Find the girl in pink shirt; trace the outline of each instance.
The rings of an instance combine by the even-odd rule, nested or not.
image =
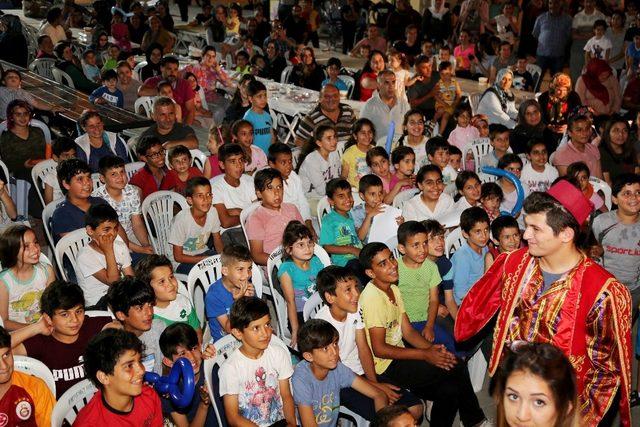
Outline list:
[[[480,134],[477,128],[471,125],[471,108],[465,103],[459,104],[454,113],[454,119],[458,124],[450,134],[448,140],[449,144],[455,146],[460,149],[465,160],[465,168],[467,169],[468,156],[466,154],[471,144],[475,139],[480,137]]]

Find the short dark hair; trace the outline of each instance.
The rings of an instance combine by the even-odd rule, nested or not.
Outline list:
[[[433,235],[437,236],[446,234],[445,233],[445,229],[443,225],[438,222],[439,221],[432,219],[421,221],[424,226],[428,236]]]
[[[374,174],[367,174],[360,179],[358,188],[360,193],[364,193],[371,187],[378,186],[383,188],[383,183],[380,177]]]
[[[332,57],[328,59],[327,64],[327,68],[331,66],[335,66],[339,68],[340,69],[342,68],[342,64],[340,59],[336,57]]]
[[[241,331],[248,327],[250,323],[270,314],[269,309],[266,303],[260,299],[256,297],[243,296],[234,302],[230,309],[229,318],[231,328],[240,330]]]
[[[196,332],[193,327],[186,323],[180,322],[176,322],[167,327],[161,334],[159,338],[159,344],[162,354],[169,359],[170,359],[177,354],[177,347],[181,346],[187,349],[192,349],[198,346],[198,337]]]
[[[125,161],[121,158],[117,156],[113,155],[110,155],[103,157],[99,160],[98,165],[99,173],[104,176],[106,175],[108,171],[115,168],[124,167]]]
[[[7,348],[11,349],[11,336],[4,327],[0,326],[0,348]]]
[[[59,18],[62,14],[62,9],[59,7],[52,7],[47,11],[46,18],[47,22],[52,23]]]
[[[486,182],[481,185],[481,200],[492,196],[497,197],[501,202],[504,198],[504,194],[501,188],[497,183],[493,182]]]
[[[258,93],[262,91],[266,91],[266,86],[261,82],[257,80],[254,80],[249,82],[247,86],[247,94],[250,96],[254,96],[258,94]]]
[[[171,260],[164,255],[153,254],[149,254],[138,261],[134,268],[135,277],[144,283],[150,284],[151,280],[152,273],[155,268],[162,267],[169,267],[173,272],[173,266]]]
[[[590,123],[592,123],[590,119],[587,115],[583,114],[573,114],[569,116],[567,124],[568,124],[568,129],[569,131],[573,130],[574,124],[578,123],[576,122],[586,121]]]
[[[462,156],[462,152],[457,146],[453,145],[449,145],[449,152],[450,156],[457,155]]]
[[[449,61],[441,61],[439,65],[438,66],[438,70],[439,72],[444,70],[445,69],[450,68],[452,67],[452,63]],[[448,46],[443,46],[442,48],[447,49],[445,50],[450,50]]]
[[[640,184],[640,175],[633,173],[624,173],[616,176],[613,180],[612,191],[612,195],[617,198],[619,194],[626,185]]]
[[[389,155],[385,149],[384,147],[376,146],[368,150],[365,158],[367,165],[367,166],[371,167],[373,162],[374,157],[383,157],[389,161]]]
[[[91,110],[86,110],[84,111],[83,111],[78,121],[83,129],[88,121],[88,120],[92,118],[97,118],[101,120],[99,121],[103,121],[101,116],[97,111]]]
[[[403,223],[398,227],[397,235],[398,243],[404,245],[405,245],[408,239],[420,233],[424,233],[428,235],[427,230],[422,222],[410,220]]]
[[[241,50],[236,52],[236,58],[241,57],[245,58],[248,61],[250,58],[249,54],[245,51],[244,51]]]
[[[158,137],[154,136],[145,136],[140,139],[136,145],[136,152],[138,156],[146,156],[146,153],[153,147],[158,145],[162,147],[162,141]]]
[[[563,230],[568,227],[574,231],[574,242],[577,242],[580,232],[580,225],[572,214],[559,202],[550,195],[542,192],[532,192],[525,200],[523,206],[525,214],[531,214],[542,213],[546,214],[546,222],[553,231],[555,237]]]
[[[511,153],[506,153],[499,159],[497,167],[504,170],[508,165],[514,163],[518,163],[522,168],[523,164],[522,159],[517,154]]]
[[[142,354],[144,350],[144,346],[140,340],[131,332],[120,329],[109,328],[100,332],[89,341],[84,353],[84,369],[87,377],[97,388],[102,390],[104,387],[97,377],[99,370],[107,375],[113,375],[115,367],[120,357],[126,352],[131,350],[137,353]]]
[[[46,314],[50,317],[54,316],[56,310],[68,310],[79,305],[83,308],[85,307],[85,301],[83,292],[79,285],[73,283],[60,280],[56,280],[45,288],[40,299],[40,312]]]
[[[162,58],[160,62],[160,66],[163,67],[169,64],[174,64],[179,66],[179,61],[176,57],[172,56],[166,56]]]
[[[579,161],[572,163],[568,166],[566,176],[571,177],[576,177],[578,173],[583,172],[587,174],[587,176],[590,176],[590,170],[588,166],[585,162]]]
[[[109,69],[104,71],[101,73],[101,79],[104,83],[104,81],[112,80],[116,80],[118,79],[117,72],[113,69]]]
[[[327,198],[332,199],[334,194],[337,190],[351,190],[351,186],[349,182],[345,179],[341,178],[334,178],[329,181],[326,185],[326,194]]]
[[[498,240],[501,232],[507,228],[515,228],[519,230],[519,226],[517,220],[513,217],[509,215],[502,215],[497,218],[493,220],[490,227],[492,235],[494,239]]]
[[[403,414],[412,414],[407,407],[403,405],[396,405],[387,406],[381,409],[375,414],[375,418],[372,422],[370,427],[391,427],[393,421]]]
[[[105,203],[101,203],[99,204],[91,205],[87,211],[84,218],[85,222],[85,225],[95,230],[102,224],[105,222],[113,222],[117,224],[119,223],[118,215],[116,211],[109,204]]]
[[[533,138],[528,141],[526,148],[526,153],[530,155],[534,147],[538,145],[544,145],[546,150],[549,151],[548,145],[547,144],[544,140],[536,138]]]
[[[479,223],[486,223],[489,227],[490,220],[486,211],[479,207],[476,206],[465,209],[460,216],[460,229],[466,233],[469,233],[474,226]]]
[[[490,140],[496,139],[497,135],[507,132],[510,132],[510,129],[504,125],[499,123],[494,123],[489,125],[489,136]]]
[[[593,27],[594,31],[597,27],[601,27],[606,30],[608,27],[607,23],[605,20],[601,19],[598,19],[594,22]]]
[[[252,262],[252,257],[249,249],[245,246],[237,244],[232,244],[224,246],[221,256],[221,263],[223,267],[231,265],[237,262]]]
[[[329,304],[326,298],[325,294],[336,295],[336,289],[339,282],[345,281],[353,279],[357,284],[357,279],[353,272],[347,267],[335,265],[329,265],[321,270],[317,275],[316,280],[316,290],[325,304]]]
[[[92,49],[86,49],[82,54],[82,58],[85,59],[86,59],[88,55],[92,54],[95,55],[95,51]]]
[[[63,183],[70,184],[71,179],[77,175],[84,174],[91,174],[91,169],[87,163],[79,159],[74,158],[60,162],[56,168],[58,181],[61,189],[65,195],[67,193],[67,189],[64,187]]]
[[[279,155],[292,155],[292,151],[290,147],[282,142],[277,142],[269,146],[267,155],[268,161],[274,163]]]
[[[406,156],[411,155],[415,158],[415,154],[414,149],[408,146],[404,145],[396,148],[391,152],[391,162],[394,166],[402,161]]]
[[[189,179],[186,184],[185,191],[185,197],[192,197],[194,193],[196,188],[201,186],[206,187],[211,187],[211,184],[209,180],[203,176],[197,176]]]
[[[303,324],[298,332],[298,351],[303,354],[318,349],[325,347],[338,340],[339,334],[335,327],[325,320],[319,319],[309,319]]]
[[[471,179],[476,179],[480,184],[481,180],[475,172],[466,170],[465,171],[461,171],[457,176],[455,180],[455,184],[456,188],[459,192],[463,190],[466,183]]]
[[[266,168],[260,170],[255,173],[254,178],[254,186],[256,191],[263,191],[276,179],[280,179],[282,182],[282,176],[280,172],[276,169],[272,168]]]
[[[72,150],[76,150],[76,145],[74,140],[68,137],[61,136],[55,139],[52,144],[52,150],[53,154],[59,157],[63,153]]]
[[[218,161],[223,163],[230,157],[236,155],[242,155],[244,159],[245,154],[242,147],[238,144],[231,144],[227,143],[220,146],[218,153]]]
[[[375,256],[379,253],[386,249],[389,249],[386,244],[379,242],[372,242],[364,246],[360,251],[359,260],[364,270],[371,269],[372,267],[372,261]]]
[[[113,283],[110,287],[107,293],[107,298],[108,304],[114,314],[121,312],[127,317],[132,306],[141,306],[147,303],[155,304],[155,294],[153,289],[150,284],[133,277],[125,276],[125,277]]]
[[[180,155],[186,155],[190,160],[192,157],[190,150],[185,146],[183,145],[178,145],[171,148],[168,153],[168,159],[170,163],[174,158],[175,158]]]
[[[421,167],[416,175],[416,183],[422,183],[427,173],[431,172],[436,173],[442,178],[442,171],[438,166],[431,164],[427,165],[425,165]]]

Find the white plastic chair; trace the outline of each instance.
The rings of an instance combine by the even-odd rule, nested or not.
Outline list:
[[[55,67],[51,69],[54,80],[58,83],[65,85],[75,90],[75,86],[71,77],[65,72]]]
[[[145,166],[145,162],[137,161],[139,162],[134,162],[125,164],[124,168],[127,175],[128,180],[130,180],[134,174]]]
[[[204,165],[206,164],[207,160],[207,155],[200,150],[198,149],[191,149],[190,151],[192,159],[192,165],[196,167],[202,172],[204,172]]]
[[[155,253],[164,255],[173,261],[173,251],[169,242],[169,237],[174,215],[174,207],[177,203],[181,209],[189,209],[189,205],[184,197],[178,193],[171,191],[157,191],[146,197],[142,203],[141,210],[149,235]]]
[[[14,370],[34,376],[44,381],[55,398],[56,395],[56,390],[55,379],[52,372],[45,364],[38,360],[27,356],[14,355]]]
[[[457,227],[450,232],[445,238],[445,255],[447,258],[451,258],[451,256],[456,250],[460,248],[465,241],[464,237],[463,237],[461,228]]]
[[[91,176],[93,187],[94,190],[104,185],[101,181],[100,178],[100,173],[96,172],[95,172],[91,174]]]
[[[137,114],[141,114],[141,111],[143,111],[145,116],[152,119],[154,97],[148,96],[142,96],[137,99],[134,103],[134,112]]]
[[[43,195],[44,185],[44,177],[57,168],[57,163],[53,159],[49,159],[36,164],[32,169],[31,176],[37,193],[44,208],[45,204]]]
[[[86,310],[84,313],[86,317],[110,317],[115,320],[116,318],[114,314],[112,313],[110,309],[108,310]]]
[[[140,71],[143,67],[147,65],[147,61],[143,61],[135,65],[133,72],[133,78],[139,81],[142,81],[140,75]]]
[[[303,310],[303,319],[306,323],[307,320],[315,318],[317,312],[325,305],[319,293],[316,290],[309,298],[305,303]]]
[[[213,255],[197,263],[190,271],[187,280],[187,293],[193,304],[201,324],[206,324],[205,302],[204,302],[206,294],[210,286],[222,276],[222,264],[220,255]],[[263,289],[263,279],[261,269],[254,263],[252,266],[252,277],[251,281],[254,286],[256,296],[262,297]]]
[[[418,188],[413,188],[415,189],[410,189],[402,191],[395,196],[393,200],[392,205],[396,208],[402,210],[405,203],[411,199],[420,192]]]
[[[91,399],[98,389],[87,379],[84,379],[70,388],[58,399],[56,404],[53,409],[51,416],[51,425],[57,427],[63,425],[65,420],[68,422],[68,425],[72,425],[76,418],[78,413]]]
[[[469,104],[472,110],[472,115],[473,113],[474,115],[477,110],[480,99],[482,95],[482,93],[473,93],[468,95]]]
[[[319,228],[321,228],[321,221],[324,215],[325,215],[331,211],[331,207],[327,196],[323,196],[318,202],[316,209],[316,216],[318,223]],[[358,190],[352,187],[352,195],[354,202],[354,206],[364,203],[364,202],[360,196]]]
[[[492,148],[488,140],[482,138],[482,140],[474,140],[471,145],[470,149],[473,155],[475,167],[475,172],[480,175],[481,172],[481,167],[480,163],[481,159],[489,153],[492,149]]]
[[[348,75],[339,75],[338,78],[344,82],[346,84],[347,88],[347,99],[351,99],[352,94],[355,86],[355,79],[352,77]]]
[[[593,176],[590,176],[589,180],[595,192],[600,192],[604,195],[604,199],[605,205],[609,211],[612,207],[612,190],[610,186],[605,181]]]
[[[43,77],[47,78],[51,80],[55,80],[52,70],[54,69],[56,60],[48,58],[40,58],[32,61],[29,65],[29,69],[35,73]]]
[[[280,82],[283,84],[287,84],[288,82],[288,80],[293,69],[293,65],[287,65],[283,70],[281,74],[281,78]]]
[[[530,73],[533,78],[534,82],[534,90],[536,90],[540,81],[543,76],[542,75],[542,70],[540,66],[535,64],[531,64],[529,62],[526,66],[526,70]]]
[[[55,200],[45,206],[42,212],[42,216],[43,226],[45,230],[45,234],[49,245],[53,253],[55,247],[51,227],[51,219],[55,210],[59,204],[66,200],[63,198]],[[61,267],[59,265],[59,270]]]
[[[63,280],[68,281],[68,276],[63,263],[65,256],[69,261],[76,274],[76,277],[80,277],[77,266],[77,258],[81,249],[89,244],[90,240],[85,228],[82,228],[68,233],[59,240],[55,247],[55,257]]]
[[[35,127],[40,128],[43,132],[45,139],[46,144],[51,144],[52,140],[51,132],[47,124],[37,119],[32,118],[29,123],[29,125]],[[5,119],[0,125],[0,134],[7,130],[7,122]]]
[[[244,235],[247,244],[249,244],[249,239],[246,230],[246,222],[250,215],[252,213],[262,205],[257,201],[246,207],[241,211],[239,218],[240,225]]]

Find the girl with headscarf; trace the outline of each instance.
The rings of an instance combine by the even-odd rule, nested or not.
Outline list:
[[[618,112],[621,108],[622,98],[618,81],[609,65],[606,61],[599,59],[593,59],[586,65],[586,71],[577,80],[575,90],[582,100],[582,104],[589,106],[593,108],[595,116],[607,116]]]
[[[27,67],[28,59],[28,47],[26,39],[22,31],[22,25],[19,18],[14,15],[5,15],[0,18],[0,59],[4,60],[19,66]]]
[[[555,151],[555,144],[548,143],[553,139],[553,135],[544,123],[542,119],[542,113],[540,105],[535,99],[529,99],[522,102],[519,107],[518,114],[518,123],[510,135],[510,146],[515,154],[526,153],[529,141],[533,139],[546,141],[548,146],[547,148],[550,152]]]
[[[422,31],[426,38],[434,42],[443,42],[447,40],[452,33],[452,20],[450,10],[447,8],[444,0],[433,0],[430,7],[424,10],[422,22]]]
[[[542,112],[542,119],[552,133],[556,146],[567,129],[567,121],[570,113],[577,107],[581,105],[580,97],[571,89],[571,78],[566,73],[557,73],[552,77],[548,91],[542,93],[538,99]]]
[[[487,115],[490,124],[499,123],[504,125],[511,129],[515,127],[518,112],[515,106],[515,97],[511,90],[513,79],[513,72],[508,68],[503,68],[497,72],[496,82],[484,92],[478,104],[477,113]]]
[[[139,72],[140,79],[143,83],[147,79],[153,77],[161,75],[160,64],[161,60],[163,57],[163,47],[159,44],[155,43],[150,45],[146,52],[146,59],[147,64],[141,68]]]

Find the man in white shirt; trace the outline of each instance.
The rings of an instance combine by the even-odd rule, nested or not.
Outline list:
[[[66,40],[69,38],[67,33],[62,25],[64,21],[64,17],[62,11],[59,7],[53,7],[47,12],[47,16],[46,21],[40,30],[40,35],[46,35],[50,37],[52,41],[54,46],[59,42]]]
[[[396,77],[393,71],[386,70],[379,73],[377,79],[378,89],[373,95],[365,104],[361,112],[361,118],[368,118],[375,126],[376,134],[376,138],[383,138],[387,136],[390,122],[395,122],[395,133],[401,133],[403,119],[405,114],[410,110],[410,106],[407,100],[403,98],[398,98],[395,88],[396,86]]]

